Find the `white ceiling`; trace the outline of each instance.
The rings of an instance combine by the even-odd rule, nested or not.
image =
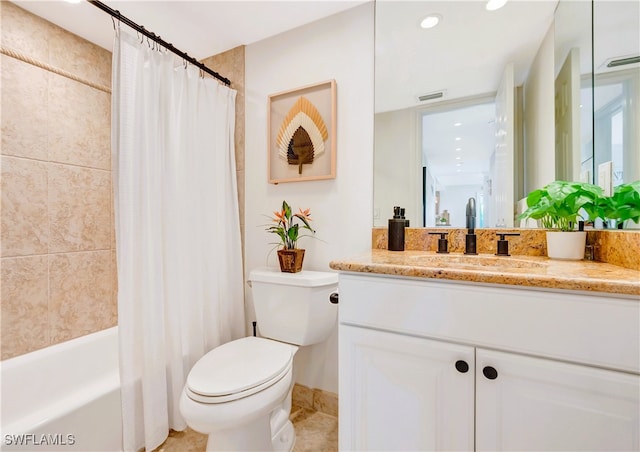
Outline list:
[[[202,59],[242,45],[248,45],[266,38],[340,12],[371,0],[343,0],[339,1],[311,0],[277,1],[266,0],[258,1],[231,0],[225,1],[143,1],[103,0],[105,4],[119,11],[125,16],[156,34],[196,59]],[[28,0],[13,0],[17,5],[66,29],[108,50],[112,50],[113,34],[113,24],[110,16],[96,7],[84,1],[74,4],[59,0],[38,1]]]

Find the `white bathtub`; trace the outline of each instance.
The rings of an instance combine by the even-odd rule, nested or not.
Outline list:
[[[1,441],[0,450],[65,451],[122,451],[122,425],[118,363],[118,346],[117,327],[108,329],[7,360],[1,361]]]

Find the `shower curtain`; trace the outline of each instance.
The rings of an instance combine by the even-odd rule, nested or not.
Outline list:
[[[118,282],[118,313],[122,394],[124,450],[154,449],[166,439],[169,429],[183,430],[187,427],[179,411],[179,399],[189,370],[200,357],[215,346],[244,335],[242,258],[234,155],[235,91],[210,78],[201,78],[199,69],[176,60],[173,54],[155,48],[120,29],[116,36],[113,55],[112,118],[113,173]]]

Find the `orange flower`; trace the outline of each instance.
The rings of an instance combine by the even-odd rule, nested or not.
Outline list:
[[[309,208],[305,209],[300,208],[298,213],[292,214],[292,209],[286,201],[282,202],[282,210],[274,211],[272,221],[276,225],[270,224],[266,229],[267,232],[275,234],[279,237],[281,246],[285,249],[296,249],[298,239],[304,235],[300,234],[304,230],[308,230],[311,234],[315,234],[315,230],[312,229],[309,223],[312,221]],[[301,221],[301,225],[296,223],[297,219]]]
[[[311,220],[310,215],[310,208],[308,208],[303,211],[302,208],[299,208],[299,215],[300,215],[307,219],[307,220]]]
[[[274,211],[275,219],[274,217],[273,221],[278,222],[283,221],[285,217],[285,211],[283,210],[279,211]]]

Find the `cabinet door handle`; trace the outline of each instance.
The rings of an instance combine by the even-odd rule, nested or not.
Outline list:
[[[497,370],[491,366],[487,366],[483,368],[483,374],[486,378],[490,380],[494,380],[497,378],[498,374]]]
[[[460,373],[464,373],[468,372],[469,368],[469,365],[463,360],[459,360],[455,362],[455,367]]]

